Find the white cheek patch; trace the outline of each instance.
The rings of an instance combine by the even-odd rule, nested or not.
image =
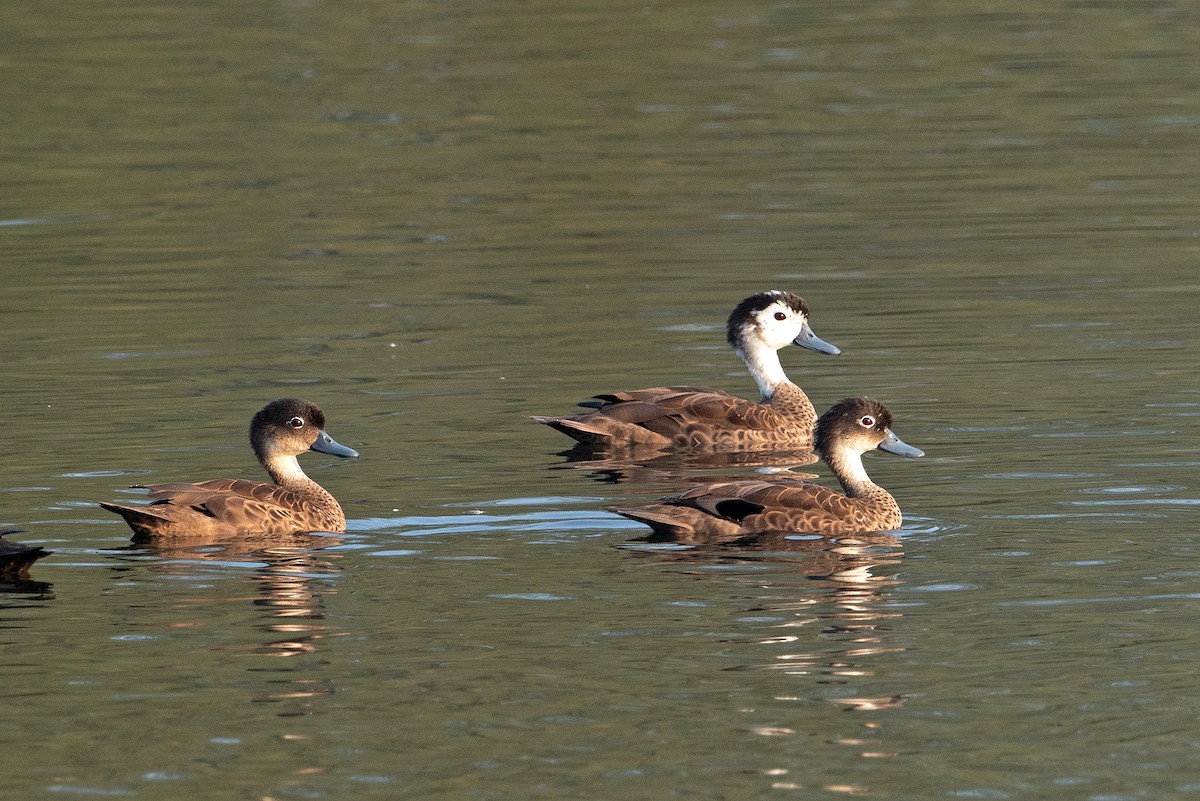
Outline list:
[[[777,350],[787,346],[800,334],[803,324],[803,317],[785,303],[778,302],[772,304],[758,314],[755,321],[759,336],[770,347]],[[775,319],[775,313],[783,313],[787,318],[780,320]]]

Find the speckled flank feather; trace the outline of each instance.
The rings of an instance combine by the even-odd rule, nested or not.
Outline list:
[[[645,507],[612,509],[616,513],[652,526],[654,539],[693,544],[731,542],[767,532],[792,532],[831,536],[896,529],[902,524],[901,510],[892,495],[868,479],[861,465],[861,454],[886,442],[907,449],[906,455],[921,455],[899,441],[890,431],[891,416],[885,406],[869,398],[851,398],[838,403],[818,421],[817,436],[823,456],[843,486],[844,494],[822,485],[780,477],[766,479],[722,482],[699,486],[682,494]]]
[[[803,298],[788,292],[772,291],[757,294],[741,302],[728,317],[727,339],[746,363],[759,386],[762,402],[753,402],[717,389],[689,386],[666,386],[596,395],[596,411],[567,416],[534,416],[534,420],[552,427],[594,451],[633,450],[724,451],[766,449],[811,449],[816,412],[804,391],[786,378],[776,351],[792,343],[835,354],[838,350],[815,337],[807,325],[808,307]]]
[[[218,537],[252,533],[275,534],[316,531],[339,533],[345,530],[345,517],[336,499],[314,481],[309,489],[286,489],[277,485],[241,479],[219,479],[191,484],[164,484],[147,486],[152,503],[148,506],[131,507],[101,502],[103,508],[120,514],[137,534],[161,537]]]
[[[900,509],[891,495],[885,492],[876,497],[851,498],[825,486],[783,478],[709,484],[652,506],[633,509],[614,509],[615,513],[650,524],[658,534],[667,534],[672,541],[687,542],[730,541],[761,532],[798,532],[828,536],[871,531],[893,530],[901,524]]]
[[[255,416],[249,435],[256,454],[276,484],[239,479],[219,479],[202,482],[148,485],[150,506],[132,506],[104,503],[99,505],[122,516],[139,538],[184,537],[216,538],[247,534],[285,534],[316,531],[339,533],[345,530],[345,516],[335,497],[301,471],[294,456],[317,447],[338,456],[358,456],[355,452],[334,443],[323,430],[324,416],[315,405],[291,398],[271,403]]]
[[[660,387],[596,396],[604,402],[598,412],[569,417],[536,417],[532,418],[598,449],[625,447],[646,447],[661,450],[748,450],[766,447],[811,448],[815,411],[800,387],[786,384],[780,386],[769,402],[757,403],[714,389],[680,386]]]

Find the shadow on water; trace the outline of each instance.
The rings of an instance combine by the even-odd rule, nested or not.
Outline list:
[[[25,596],[25,600],[36,601],[44,601],[53,600],[52,583],[41,581],[25,576],[14,576],[0,575],[0,594],[9,594],[15,596]],[[0,601],[0,608],[6,605]]]

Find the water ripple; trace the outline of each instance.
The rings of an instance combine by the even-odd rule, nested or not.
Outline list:
[[[10,227],[44,225],[60,225],[94,223],[106,221],[111,218],[107,215],[65,215],[63,216],[50,216],[23,218],[16,218],[0,219],[0,227]]]
[[[1071,598],[1043,598],[1001,601],[994,602],[996,606],[1015,607],[1052,607],[1112,603],[1126,604],[1144,602],[1155,602],[1167,600],[1200,600],[1200,593],[1167,593],[1165,594],[1106,596]]]
[[[1111,500],[1081,501],[1067,501],[1067,505],[1092,507],[1095,506],[1195,506],[1200,505],[1200,499],[1194,498],[1157,498],[1153,499],[1133,499]]]
[[[134,791],[130,790],[111,789],[71,785],[54,784],[47,787],[48,792],[57,793],[104,797],[117,797],[134,795]]]
[[[565,533],[594,530],[643,529],[641,525],[602,511],[545,511],[506,515],[497,515],[481,513],[462,515],[361,518],[348,521],[348,531],[374,531],[393,530],[398,536],[417,537],[469,533],[479,533],[500,530],[507,532],[557,531]]]

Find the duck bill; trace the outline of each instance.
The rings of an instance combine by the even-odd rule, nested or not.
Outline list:
[[[917,458],[925,456],[924,451],[909,445],[900,440],[894,433],[889,430],[885,439],[878,447],[882,450],[898,455],[910,458]]]
[[[837,355],[841,353],[839,348],[817,337],[807,322],[805,322],[799,335],[793,340],[793,344],[821,353],[832,355]]]
[[[337,442],[322,429],[318,434],[316,441],[310,446],[310,450],[322,453],[345,458],[357,458],[360,454],[355,450],[345,446]]]

